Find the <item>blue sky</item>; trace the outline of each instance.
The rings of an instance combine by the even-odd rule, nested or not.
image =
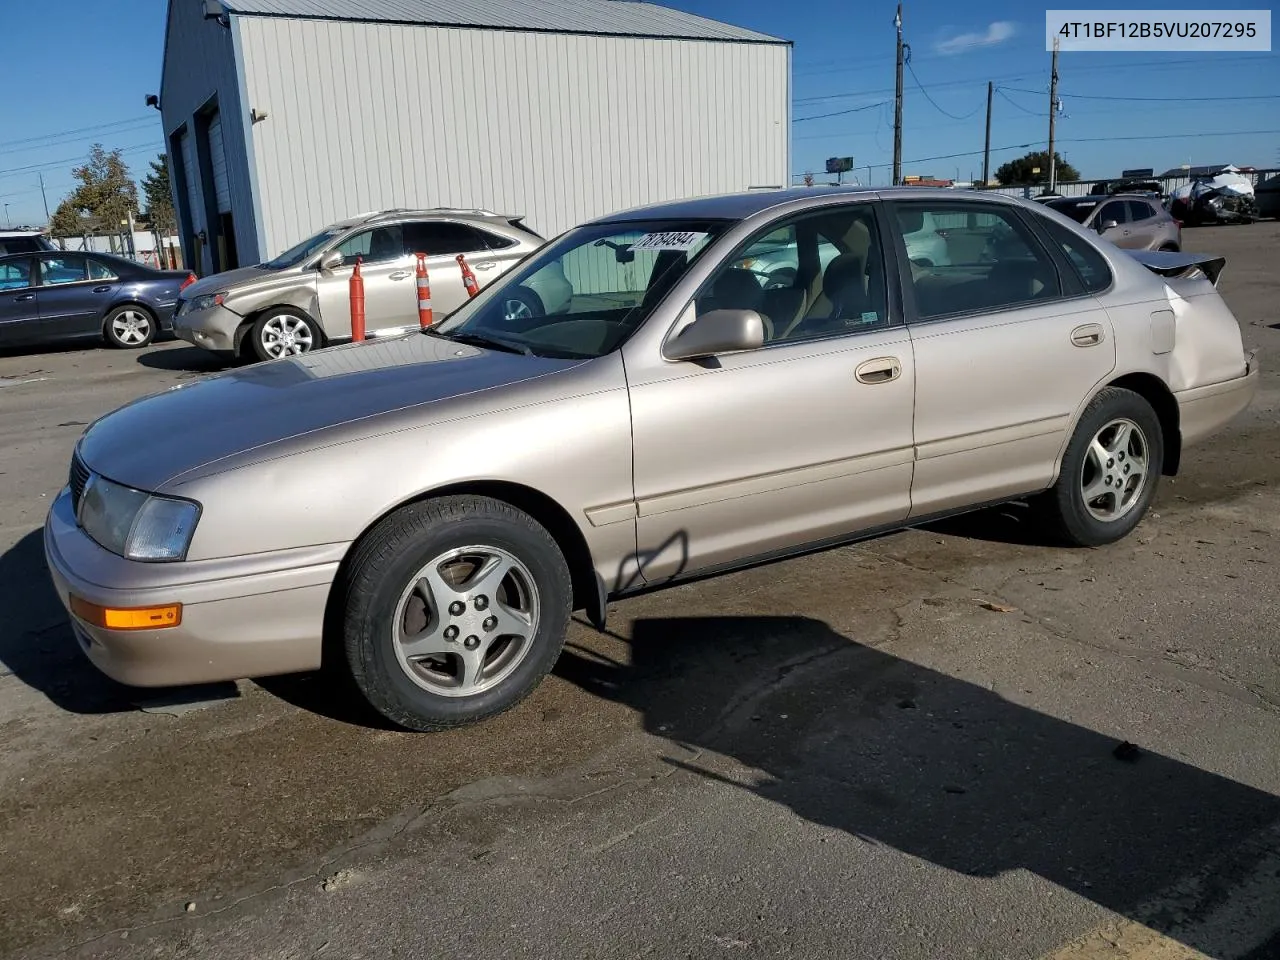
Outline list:
[[[27,71],[39,84],[14,83],[0,100],[0,199],[13,223],[44,223],[38,175],[43,172],[51,212],[72,186],[70,171],[94,141],[122,149],[137,178],[163,144],[158,112],[143,105],[146,93],[158,93],[165,0],[41,0],[37,3],[5,0],[4,55],[12,70]],[[1280,167],[1280,98],[1242,99],[1280,93],[1280,53],[1263,54],[1189,53],[1069,53],[1060,58],[1060,150],[1085,177],[1115,175],[1123,168],[1219,162]],[[941,0],[911,0],[905,10],[905,36],[912,49],[913,74],[907,73],[904,115],[904,172],[965,179],[980,174],[987,79],[997,83],[992,138],[993,167],[1045,143],[1049,58],[1043,44],[1043,8],[1000,2],[973,8]],[[793,173],[822,172],[827,156],[854,156],[859,179],[887,182],[892,154],[894,5],[883,0],[852,6],[845,0],[809,0],[796,6],[775,0],[665,0],[672,6],[793,40]]]

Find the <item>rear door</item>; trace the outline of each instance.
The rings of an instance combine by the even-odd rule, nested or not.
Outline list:
[[[35,271],[34,258],[17,257],[0,261],[0,342],[13,342],[36,337],[39,318],[38,300],[34,277]]]
[[[1161,219],[1151,204],[1144,200],[1133,199],[1126,202],[1130,222],[1129,227],[1132,239],[1131,248],[1140,249],[1155,249],[1163,239]]]
[[[893,221],[903,235],[917,231],[922,219],[947,232],[950,266],[923,267],[908,262],[905,244],[901,245],[903,291],[916,368],[915,421],[916,462],[911,495],[912,519],[1041,490],[1052,482],[1058,454],[1079,404],[1115,366],[1115,351],[1108,316],[1075,276],[1063,255],[1054,255],[1011,205],[979,201],[905,200],[892,203]]]
[[[458,308],[469,298],[463,283],[461,269],[456,258],[461,253],[475,274],[479,285],[484,286],[500,273],[499,260],[479,231],[468,224],[457,221],[433,219],[406,223],[406,241],[411,254],[426,253],[434,317],[437,322]]]

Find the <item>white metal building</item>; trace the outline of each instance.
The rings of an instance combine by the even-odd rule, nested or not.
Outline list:
[[[187,263],[206,273],[271,257],[334,220],[393,207],[463,206],[527,216],[530,227],[547,236],[609,211],[666,199],[788,184],[791,44],[784,40],[648,3],[619,0],[170,0],[160,100]]]

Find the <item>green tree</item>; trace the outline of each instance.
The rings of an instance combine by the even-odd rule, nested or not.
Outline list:
[[[1047,184],[1049,179],[1049,158],[1048,151],[1032,151],[1020,158],[1004,163],[995,172],[996,179],[1002,186],[1011,186]],[[1078,171],[1062,159],[1061,155],[1055,152],[1056,164],[1056,181],[1061,182],[1075,181],[1079,179]],[[1038,172],[1032,172],[1038,168]]]
[[[57,236],[75,236],[87,231],[91,233],[118,233],[131,212],[136,212],[138,196],[137,186],[133,181],[119,149],[108,151],[100,144],[94,144],[86,163],[71,172],[79,185],[60,203],[51,221],[52,233]]]
[[[176,227],[176,216],[173,208],[169,168],[166,154],[162,153],[154,160],[150,161],[151,171],[141,182],[146,203],[146,217],[153,230],[162,235],[170,234]]]

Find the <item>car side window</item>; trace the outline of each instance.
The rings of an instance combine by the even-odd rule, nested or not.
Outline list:
[[[736,251],[705,283],[694,300],[698,317],[719,309],[754,310],[764,321],[766,343],[794,342],[882,329],[891,324],[883,264],[883,244],[873,206],[865,202],[803,214],[780,224],[771,225]]]
[[[40,245],[34,238],[26,237],[10,237],[8,238],[0,238],[0,256],[22,253],[34,253],[41,249]]]
[[[0,263],[0,290],[24,289],[32,285],[31,280],[31,261],[27,259],[18,259]]]
[[[405,254],[402,227],[396,223],[359,233],[342,242],[337,248],[343,255],[345,265],[354,265],[357,257],[361,257],[363,263],[375,263],[396,260]]]
[[[80,282],[88,279],[87,268],[87,258],[81,255],[70,254],[60,256],[42,257],[40,261],[41,285],[49,286]]]
[[[411,253],[424,253],[430,256],[450,256],[458,254],[472,254],[486,251],[488,247],[478,231],[468,225],[449,221],[422,221],[404,224],[407,247]]]
[[[485,230],[475,229],[489,249],[494,250],[506,249],[516,245],[519,241],[513,238],[501,235]]]
[[[88,264],[88,271],[89,279],[94,280],[114,280],[119,278],[114,271],[100,261],[89,259]]]
[[[1012,210],[984,203],[942,202],[936,203],[907,201],[895,204],[896,216],[904,237],[908,262],[905,266],[918,320],[927,320],[968,313],[994,311],[1061,297],[1061,281],[1052,258]],[[921,223],[934,225],[932,235],[920,232]]]
[[[1130,200],[1126,202],[1130,221],[1136,223],[1153,218],[1156,214],[1151,205],[1145,201],[1137,200]]]
[[[1102,230],[1102,225],[1112,220],[1118,225],[1124,225],[1129,219],[1125,201],[1111,201],[1105,205],[1094,222],[1098,228]]]
[[[1061,248],[1073,265],[1083,281],[1086,290],[1091,293],[1097,293],[1107,289],[1112,283],[1112,274],[1106,259],[1085,240],[1066,227],[1046,217],[1037,215],[1037,221],[1049,236],[1050,240]]]

